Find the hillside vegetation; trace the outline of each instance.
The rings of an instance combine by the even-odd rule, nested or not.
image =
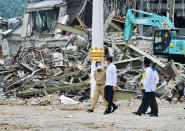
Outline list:
[[[22,16],[24,12],[24,9],[26,5],[26,0],[0,0],[0,17],[7,18],[13,18],[18,16]]]

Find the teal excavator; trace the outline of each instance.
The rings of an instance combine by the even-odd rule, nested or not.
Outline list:
[[[123,40],[126,41],[130,40],[132,36],[134,27],[135,24],[142,25],[154,26],[158,28],[158,29],[155,30],[154,36],[154,40],[153,47],[154,55],[165,55],[179,57],[183,58],[184,62],[185,60],[184,56],[185,54],[185,39],[179,36],[179,29],[175,28],[173,24],[168,18],[151,13],[146,12],[138,10],[130,9],[128,9],[126,16],[126,20],[124,29],[124,33]],[[143,15],[143,17],[135,17],[134,12],[135,14],[135,12]]]

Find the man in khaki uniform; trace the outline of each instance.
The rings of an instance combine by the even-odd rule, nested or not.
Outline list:
[[[96,105],[98,101],[100,95],[102,96],[106,109],[108,108],[108,103],[105,99],[104,96],[104,92],[106,77],[106,72],[102,67],[101,62],[97,61],[99,62],[96,62],[96,67],[97,71],[96,69],[94,73],[94,78],[96,82],[96,85],[94,94],[93,99],[91,104],[91,108],[89,109],[88,110],[89,113],[94,111]]]

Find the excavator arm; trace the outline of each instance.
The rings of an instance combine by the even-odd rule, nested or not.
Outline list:
[[[128,9],[126,16],[126,20],[124,29],[124,33],[123,40],[125,40],[126,41],[131,39],[133,31],[134,25],[135,24],[142,25],[146,25],[158,27],[160,29],[173,29],[175,28],[172,22],[167,18],[163,16],[160,16],[155,14],[142,11],[138,10],[130,9]],[[137,17],[137,19],[134,15],[134,12],[136,12],[143,15],[144,16],[146,17]]]

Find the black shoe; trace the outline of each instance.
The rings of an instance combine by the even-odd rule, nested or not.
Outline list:
[[[158,115],[152,114],[148,115],[151,117],[158,117]]]
[[[95,112],[91,109],[88,109],[87,112],[90,113]]]
[[[150,112],[148,113],[146,114],[149,115],[153,114],[154,113]]]
[[[136,112],[131,112],[136,115],[141,116],[143,114]]]
[[[104,112],[104,115],[112,113],[110,112]]]
[[[114,109],[110,112],[112,113],[119,108],[118,107],[118,106],[112,108]]]
[[[106,109],[104,112],[104,115],[112,113],[111,112],[111,111]]]

